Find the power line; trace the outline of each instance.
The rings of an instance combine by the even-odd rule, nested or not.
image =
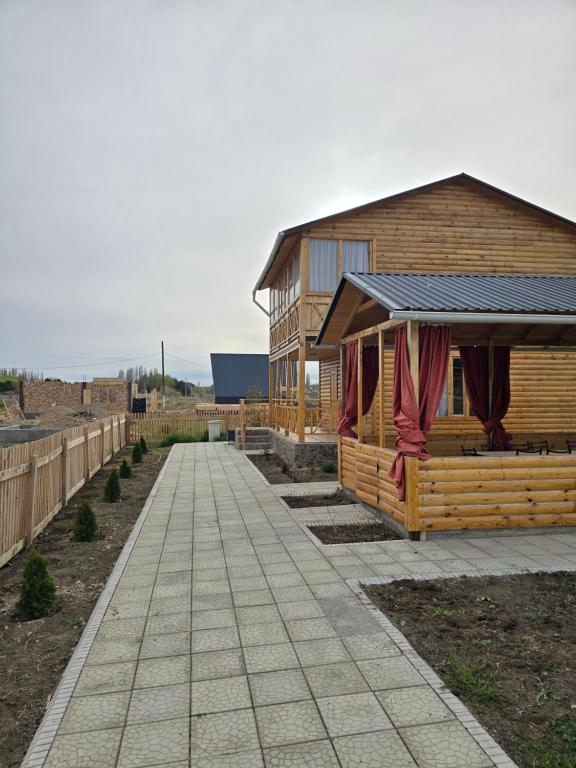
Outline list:
[[[197,361],[194,361],[186,359],[168,352],[166,352],[166,355],[184,362],[204,368],[207,370],[211,370],[212,369],[208,366]]]
[[[20,370],[29,370],[37,368],[41,368],[44,370],[57,370],[75,368],[88,368],[103,365],[110,365],[125,362],[129,362],[138,361],[158,356],[158,352],[157,353],[130,358],[113,358],[109,360],[101,362],[86,363],[55,366],[47,366],[43,365],[37,366],[14,366],[6,365],[2,367],[9,368],[14,368]]]

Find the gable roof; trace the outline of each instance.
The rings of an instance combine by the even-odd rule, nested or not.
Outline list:
[[[260,388],[264,397],[268,396],[268,364],[269,356],[265,354],[243,354],[211,353],[211,363],[214,383],[215,397],[243,397],[249,394],[250,388]]]
[[[271,253],[255,286],[254,292],[261,290],[268,274],[285,239],[291,236],[297,235],[307,228],[328,222],[336,218],[361,213],[383,204],[397,200],[409,195],[433,189],[459,180],[466,181],[480,187],[485,191],[505,197],[508,201],[516,203],[526,207],[559,223],[576,228],[576,222],[537,205],[468,174],[463,172],[454,175],[406,190],[342,211],[288,228],[279,232],[274,243]]]
[[[391,317],[398,317],[405,313],[460,313],[464,322],[466,314],[513,314],[521,319],[531,315],[576,316],[576,276],[568,276],[431,273],[387,273],[344,273],[334,296],[316,340],[316,345],[321,343],[345,287],[350,284],[361,291],[388,311]]]

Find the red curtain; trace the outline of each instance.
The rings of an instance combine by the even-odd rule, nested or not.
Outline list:
[[[397,454],[388,474],[394,481],[398,489],[399,500],[405,499],[404,467],[404,456],[415,456],[423,461],[431,457],[426,447],[426,437],[438,408],[444,387],[449,360],[451,333],[449,326],[420,326],[419,337],[419,406],[416,402],[407,346],[407,331],[405,325],[395,330],[395,344],[393,391],[393,418],[397,433],[396,444]]]
[[[492,404],[491,410],[489,403],[489,352],[487,347],[464,347],[459,348],[463,368],[466,390],[470,404],[476,415],[482,423],[484,432],[489,435],[493,435],[492,443],[495,448],[503,450],[509,450],[512,437],[504,428],[502,421],[508,410],[510,402],[510,348],[506,346],[493,347]]]
[[[345,354],[344,390],[345,400],[343,396],[337,432],[342,436],[356,438],[357,436],[352,427],[357,424],[358,412],[358,342],[353,342],[346,347]],[[362,355],[362,407],[363,415],[367,414],[371,406],[378,381],[379,370],[378,363],[378,348],[371,345],[363,346]]]

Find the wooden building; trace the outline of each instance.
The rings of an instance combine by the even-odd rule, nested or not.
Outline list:
[[[386,321],[390,309],[341,277],[347,273],[391,273],[437,275],[576,276],[576,224],[463,173],[431,184],[280,232],[254,291],[270,288],[270,384],[271,426],[302,443],[313,432],[331,440],[336,435],[342,391],[341,347],[357,334],[370,330],[381,346],[381,377],[371,409],[361,422],[359,440],[340,438],[341,481],[365,500],[395,516],[411,531],[480,525],[555,524],[576,520],[576,456],[568,455],[477,458],[462,455],[462,449],[480,449],[486,437],[468,402],[459,350],[462,338],[452,345],[444,393],[427,440],[433,459],[419,463],[419,477],[425,485],[416,492],[423,505],[444,510],[436,517],[403,517],[383,471],[394,459],[395,432],[392,417],[393,338],[390,326],[381,328],[382,336],[372,330]],[[519,444],[544,439],[560,447],[576,437],[576,347],[564,308],[562,323],[520,323],[508,341],[512,345],[510,369],[511,403],[504,423]],[[503,502],[525,505],[524,513],[510,522],[508,513],[520,513],[516,505],[496,516],[493,509],[500,504],[487,491],[495,488],[483,485],[467,516],[456,514],[478,470],[491,482],[503,480],[514,483]],[[455,482],[440,476],[454,466],[461,474],[460,491],[447,495],[440,505],[423,499],[436,483]],[[314,402],[304,397],[305,360],[319,360],[320,373],[319,400]],[[503,322],[485,323],[481,340],[476,326],[470,342],[491,345],[501,336]],[[530,482],[541,476],[540,496],[533,501]],[[517,458],[524,463],[525,473],[518,463],[508,467]],[[533,472],[532,462],[545,458]],[[493,511],[484,518],[483,504]],[[324,324],[330,306],[330,328]],[[546,510],[531,505],[547,502]],[[340,296],[332,303],[339,285]]]
[[[341,385],[338,372],[338,351],[334,345],[315,342],[343,272],[395,272],[576,275],[576,227],[574,223],[463,173],[449,178],[285,230],[280,232],[253,292],[270,289],[269,319],[270,395],[272,425],[303,443],[310,433],[335,435]],[[513,354],[512,373],[513,398],[508,419],[512,431],[520,425],[528,431],[537,431],[542,424],[539,412],[542,397],[549,397],[548,427],[566,426],[563,404],[572,400],[572,385],[576,380],[576,354],[567,351],[547,352],[528,358],[521,349]],[[457,352],[449,376],[445,414],[434,427],[435,433],[454,436],[455,444],[475,427],[464,394]],[[305,396],[305,364],[306,360],[319,360],[320,376],[319,400],[313,401]],[[547,384],[546,395],[534,385],[542,378]],[[576,432],[576,416],[569,426]],[[522,390],[526,403],[517,397]]]

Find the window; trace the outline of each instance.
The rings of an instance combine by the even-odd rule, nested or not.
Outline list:
[[[369,272],[369,241],[350,241],[344,240],[342,244],[342,273],[347,272]]]
[[[311,292],[318,291],[333,292],[336,290],[338,282],[338,240],[325,240],[311,239],[309,242],[309,275],[308,288]]]
[[[300,256],[298,252],[296,255],[289,259],[276,279],[274,284],[270,289],[270,304],[271,320],[274,321],[280,317],[300,294]]]
[[[463,416],[467,415],[467,403],[465,393],[463,369],[461,360],[459,356],[454,355],[450,357],[447,375],[440,403],[436,415],[440,417],[455,416]]]

